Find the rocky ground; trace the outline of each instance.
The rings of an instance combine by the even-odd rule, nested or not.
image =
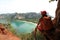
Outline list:
[[[22,40],[16,36],[9,31],[5,28],[4,29],[4,25],[2,24],[0,24],[0,40]]]

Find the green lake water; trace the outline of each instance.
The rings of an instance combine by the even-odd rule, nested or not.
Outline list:
[[[12,21],[11,23],[12,27],[16,30],[17,33],[30,33],[35,29],[36,25],[37,24],[29,22],[17,20],[16,21]]]

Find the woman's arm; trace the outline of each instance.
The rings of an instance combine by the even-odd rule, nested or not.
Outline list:
[[[40,18],[35,29],[35,34],[36,34],[38,26],[39,26],[41,20]]]
[[[40,24],[40,18],[35,29],[34,34],[35,40],[37,39],[36,36],[37,29],[39,24]]]
[[[41,17],[38,22],[36,27],[38,27],[40,23],[41,19]]]

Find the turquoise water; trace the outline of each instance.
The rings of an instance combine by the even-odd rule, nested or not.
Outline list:
[[[0,23],[7,24],[7,22],[8,24],[7,19],[0,19]]]
[[[22,21],[18,20],[20,21],[17,20],[16,21],[12,21],[11,24],[18,34],[19,33],[30,33],[35,29],[36,25],[36,24],[29,22]]]
[[[14,28],[17,33],[30,33],[35,29],[36,25],[36,24],[29,22],[18,20],[14,20],[10,22],[12,27]],[[0,23],[8,24],[7,23],[9,22],[5,19],[0,19]]]

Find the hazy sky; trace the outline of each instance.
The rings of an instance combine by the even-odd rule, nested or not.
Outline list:
[[[54,16],[56,14],[54,14],[56,7],[57,2],[56,1],[49,3],[48,1],[50,0],[0,0],[0,13],[12,13],[16,12],[20,13],[21,11],[21,13],[30,12],[37,12],[37,13],[43,10],[47,10],[45,11],[49,12],[50,15]]]

